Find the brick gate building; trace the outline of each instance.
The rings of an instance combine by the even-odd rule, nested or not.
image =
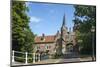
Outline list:
[[[66,26],[66,22],[65,15],[63,17],[63,20],[61,28],[58,32],[57,30],[57,33],[53,35],[49,35],[47,36],[44,34],[41,35],[43,36],[37,36],[35,37],[35,41],[34,46],[35,44],[34,51],[37,52],[46,52],[50,54],[56,54],[54,53],[59,54],[65,54],[71,51],[73,51],[77,52],[78,51],[76,37],[75,32],[76,28],[75,30],[76,27],[74,25],[73,30],[72,32],[70,27],[69,30]]]

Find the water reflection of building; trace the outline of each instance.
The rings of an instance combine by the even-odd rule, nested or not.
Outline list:
[[[58,32],[54,35],[51,35],[47,36],[44,34],[41,35],[43,36],[37,36],[35,37],[35,41],[34,45],[35,43],[34,51],[37,52],[46,52],[50,54],[56,54],[54,53],[59,54],[63,54],[61,53],[65,54],[72,51],[77,51],[78,50],[77,45],[75,33],[75,27],[74,25],[73,30],[72,32],[70,27],[68,31],[68,28],[66,27],[65,14],[63,17],[63,22],[61,28],[61,30],[60,31],[56,31]]]

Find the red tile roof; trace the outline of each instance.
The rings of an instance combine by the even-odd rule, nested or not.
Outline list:
[[[42,37],[43,39],[43,36],[37,36],[35,39],[35,43],[43,43],[54,42],[55,40],[55,36],[53,35],[49,35],[51,36],[45,36],[44,35],[44,40],[41,40]]]

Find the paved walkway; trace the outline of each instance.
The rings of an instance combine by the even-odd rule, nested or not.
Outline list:
[[[63,63],[67,62],[65,63],[74,62],[87,61],[92,61],[91,57],[86,57],[88,58],[76,58],[64,59],[49,59],[37,62],[33,63],[28,63],[28,64],[16,62],[12,63],[13,65],[11,66],[19,65],[23,65],[36,64],[47,64],[51,63],[49,64],[54,63]]]
[[[39,62],[25,64],[26,63],[14,62],[13,61],[12,66],[20,65],[24,65],[35,64],[43,64],[54,63],[58,63],[59,59],[46,59],[48,60],[38,61]]]

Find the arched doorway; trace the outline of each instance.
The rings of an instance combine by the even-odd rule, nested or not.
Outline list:
[[[66,53],[65,57],[68,58],[72,58],[74,53],[73,52],[73,44],[72,43],[68,43],[67,45],[66,43]]]

